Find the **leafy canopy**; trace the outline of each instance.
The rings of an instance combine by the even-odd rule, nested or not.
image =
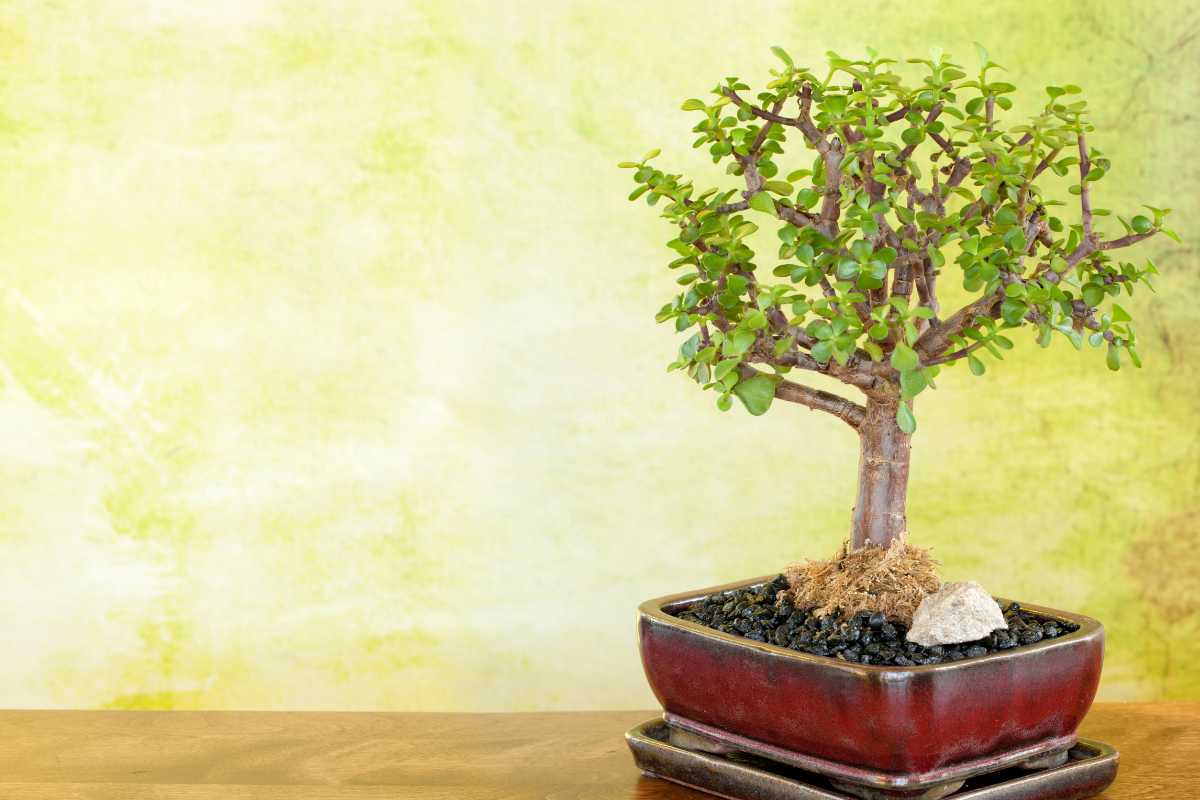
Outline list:
[[[1162,223],[1169,209],[1154,208],[1126,217],[1091,205],[1091,191],[1111,169],[1110,160],[1085,141],[1092,128],[1079,86],[1047,86],[1043,109],[1028,120],[1005,121],[1016,87],[995,77],[1002,69],[980,48],[981,68],[972,76],[940,52],[902,64],[869,50],[865,60],[849,60],[831,52],[823,75],[797,65],[783,49],[774,47],[781,66],[758,94],[736,77],[724,79],[706,99],[686,99],[681,108],[697,114],[694,144],[741,181],[734,188],[697,191],[690,179],[651,166],[658,150],[620,166],[631,170],[636,187],[628,198],[659,207],[676,235],[667,243],[682,291],[660,309],[656,318],[689,335],[669,369],[682,369],[704,388],[717,391],[717,406],[726,411],[736,396],[751,414],[762,414],[777,396],[836,414],[854,426],[858,417],[851,402],[784,377],[796,369],[826,373],[896,406],[896,421],[906,433],[916,429],[911,400],[934,383],[941,367],[964,361],[974,376],[986,372],[985,353],[998,360],[1013,344],[1008,329],[1030,327],[1043,347],[1059,334],[1076,346],[1105,347],[1109,368],[1141,364],[1131,315],[1115,300],[1157,274],[1153,264],[1117,260],[1110,254],[1160,232],[1178,240]],[[936,285],[948,270],[974,300],[952,314],[942,315]],[[773,226],[778,244],[767,276],[750,241],[763,225]],[[1050,182],[1068,185],[1069,203],[1042,189]],[[1100,219],[1121,232],[1106,239],[1096,228]]]

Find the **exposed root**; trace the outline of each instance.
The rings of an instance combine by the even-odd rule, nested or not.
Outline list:
[[[941,583],[928,550],[911,545],[901,539],[894,539],[886,549],[872,544],[853,551],[845,541],[837,556],[830,561],[812,561],[790,565],[783,571],[791,587],[787,591],[796,607],[815,608],[818,615],[839,614],[846,618],[861,611],[880,612],[907,625],[911,624],[913,614],[924,597],[938,590]]]

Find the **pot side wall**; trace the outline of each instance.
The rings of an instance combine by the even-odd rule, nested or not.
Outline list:
[[[1041,644],[948,664],[905,669],[855,665],[744,640],[668,616],[652,604],[645,604],[639,619],[641,656],[648,682],[665,711],[780,748],[882,773],[908,774],[935,771],[961,762],[1024,748],[1052,738],[1073,736],[1094,698],[1098,686],[1103,655],[1103,628],[1092,619],[1064,615],[1084,626],[1073,634]],[[1049,616],[1065,616],[1052,610],[1026,607]]]

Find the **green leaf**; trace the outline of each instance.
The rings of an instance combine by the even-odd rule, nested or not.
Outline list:
[[[844,259],[838,263],[836,270],[836,276],[842,280],[852,280],[859,274],[860,268],[859,263],[851,259]]]
[[[896,369],[902,373],[909,372],[916,369],[920,366],[920,359],[917,353],[910,347],[903,343],[898,343],[892,353],[890,360],[891,365]]]
[[[643,162],[648,161],[656,157],[661,153],[661,149],[656,148],[649,151],[643,156],[642,160]]]
[[[920,370],[915,370],[910,372],[905,372],[901,374],[900,383],[902,392],[902,396],[906,399],[911,399],[916,396],[929,385],[924,371]]]
[[[1097,307],[1102,301],[1105,295],[1105,290],[1101,285],[1093,283],[1087,283],[1082,288],[1082,297],[1085,303],[1090,307]]]
[[[706,252],[700,258],[700,265],[711,275],[716,275],[720,273],[726,263],[726,259],[718,254],[713,252]]]
[[[811,208],[821,199],[821,195],[815,190],[811,188],[804,188],[799,191],[797,195],[797,203],[806,209]]]
[[[840,116],[845,113],[847,102],[847,98],[843,95],[827,95],[821,102],[821,107],[834,116]]]
[[[1026,303],[1020,300],[1010,298],[1003,301],[1001,308],[1001,315],[1004,320],[1011,325],[1019,325],[1028,311],[1028,307]]]
[[[761,310],[755,309],[746,314],[744,318],[742,324],[751,329],[758,330],[765,328],[767,325],[767,318]]]
[[[692,336],[681,345],[680,350],[680,354],[682,359],[690,360],[694,358],[699,348],[700,336],[698,333]]]
[[[896,421],[900,429],[906,434],[910,435],[916,431],[916,422],[908,402],[902,402],[899,406],[896,413]]]
[[[1149,218],[1143,215],[1138,215],[1133,217],[1130,223],[1135,232],[1140,233],[1146,233],[1153,229],[1153,223]]]
[[[778,46],[771,46],[771,52],[782,61],[790,69],[794,69],[794,62],[788,53],[782,48]]]
[[[775,383],[767,376],[760,375],[738,383],[733,389],[733,392],[743,404],[750,414],[756,416],[762,415],[769,409],[775,393]]]
[[[755,341],[756,337],[754,331],[740,330],[735,330],[726,340],[724,350],[731,355],[741,355],[748,351]]]
[[[736,357],[722,359],[716,366],[714,372],[714,378],[719,381],[723,379],[735,367],[740,363],[740,359]]]
[[[1120,361],[1119,348],[1113,344],[1110,343],[1106,357],[1106,364],[1110,370],[1117,371],[1120,369]]]
[[[901,140],[907,145],[916,146],[921,142],[924,136],[924,130],[920,127],[911,127],[901,131]]]
[[[968,355],[967,358],[968,362],[968,366],[972,374],[977,376],[981,376],[986,372],[986,367],[983,361],[974,355]]]
[[[881,288],[884,284],[884,279],[886,276],[887,268],[883,261],[871,260],[860,273],[858,283],[859,288],[867,290]]]
[[[775,206],[774,202],[769,195],[764,192],[759,192],[752,196],[749,201],[749,207],[761,212],[773,215],[775,214]]]
[[[1131,316],[1123,307],[1116,303],[1112,303],[1112,318],[1113,322],[1127,322],[1132,320]]]
[[[729,394],[726,393],[719,396],[717,402],[717,407],[723,412],[728,411],[732,405],[732,400]]]
[[[828,322],[820,321],[815,321],[809,324],[808,332],[819,339],[829,339],[835,336],[836,334],[832,326]]]
[[[700,110],[704,109],[708,106],[702,100],[693,98],[683,102],[681,109],[685,111]]]
[[[1027,247],[1027,242],[1023,232],[1019,227],[1013,227],[1004,235],[1003,240],[1013,253],[1024,253]]]
[[[793,186],[789,183],[782,181],[767,181],[765,185],[766,190],[776,194],[785,196],[790,195],[793,191]]]

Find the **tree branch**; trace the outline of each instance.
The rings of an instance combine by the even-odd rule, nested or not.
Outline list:
[[[971,172],[972,163],[970,159],[966,157],[961,157],[955,161],[947,181],[945,184],[948,190],[957,187]]]
[[[816,127],[811,118],[812,87],[808,82],[802,86],[799,103],[800,107],[800,113],[795,122],[811,145],[824,157],[829,148],[829,144],[825,134]]]
[[[1154,235],[1158,230],[1153,230],[1143,233],[1131,234],[1110,241],[1100,241],[1093,235],[1090,239],[1085,237],[1066,258],[1067,268],[1061,272],[1045,271],[1042,276],[1051,283],[1059,283],[1080,261],[1098,251],[1117,249],[1133,245]]]
[[[808,226],[813,227],[824,235],[826,235],[818,219],[810,214],[787,206],[777,205],[777,217],[798,227],[803,227]]]
[[[912,290],[911,269],[913,263],[919,261],[921,257],[921,253],[910,253],[899,257],[893,267],[893,276],[890,296],[907,299],[910,295]]]
[[[745,109],[761,119],[770,122],[794,127],[798,127],[798,119],[782,116],[777,113],[782,104],[778,105],[774,111],[769,111],[758,107],[742,98],[732,88],[726,87],[721,91],[738,106]]]
[[[928,134],[935,143],[952,158],[958,159],[957,153],[949,141],[936,132],[929,132]]]
[[[939,117],[945,104],[939,101],[930,110],[926,116],[923,125],[927,126]],[[899,155],[900,164],[903,164],[912,154],[919,142],[904,146]]]
[[[1127,235],[1114,240],[1097,242],[1096,250],[1108,250],[1121,248],[1129,246],[1153,236],[1158,231],[1152,230],[1147,232]]]
[[[757,136],[750,149],[751,155],[757,159],[758,154],[773,124],[776,124],[774,120],[771,120],[762,126]],[[784,99],[778,99],[772,107],[770,114],[772,116],[777,116],[784,103]]]
[[[940,312],[940,305],[937,297],[935,269],[926,255],[918,262],[915,282],[920,305],[930,308],[934,314],[934,318],[926,323],[930,328],[939,324],[937,316]],[[918,324],[926,321],[920,320]]]
[[[847,399],[833,393],[803,385],[783,378],[776,384],[775,397],[779,399],[800,404],[812,409],[826,412],[840,419],[855,430],[860,426],[866,414],[865,408]],[[765,374],[751,367],[743,366],[738,369],[743,379],[747,379]]]
[[[1089,187],[1087,177],[1090,171],[1090,161],[1085,136],[1081,131],[1078,138],[1080,185],[1080,196],[1082,216],[1082,223],[1085,241],[1089,241],[1093,238],[1092,217],[1092,211],[1090,201]]]
[[[880,379],[886,377],[885,372],[891,368],[886,365],[872,361],[865,351],[858,349],[845,366],[834,360],[819,362],[810,354],[799,350],[800,346],[811,348],[817,341],[798,328],[791,328],[791,334],[797,336],[796,345],[790,350],[777,357],[769,348],[752,351],[749,361],[753,363],[764,363],[782,367],[793,367],[826,375],[869,394],[880,389]]]
[[[931,358],[922,362],[924,366],[932,366],[950,362],[966,357],[985,344],[985,340],[980,340],[966,347],[952,352],[948,352],[936,357]]]
[[[1061,148],[1057,148],[1049,152],[1036,167],[1030,179],[1036,179],[1050,164],[1058,155],[1061,151]]]
[[[1003,292],[999,291],[979,298],[963,307],[940,324],[931,327],[919,337],[914,348],[923,359],[934,358],[943,354],[950,342],[950,336],[956,335],[972,324],[977,317],[987,315],[1002,300]]]

